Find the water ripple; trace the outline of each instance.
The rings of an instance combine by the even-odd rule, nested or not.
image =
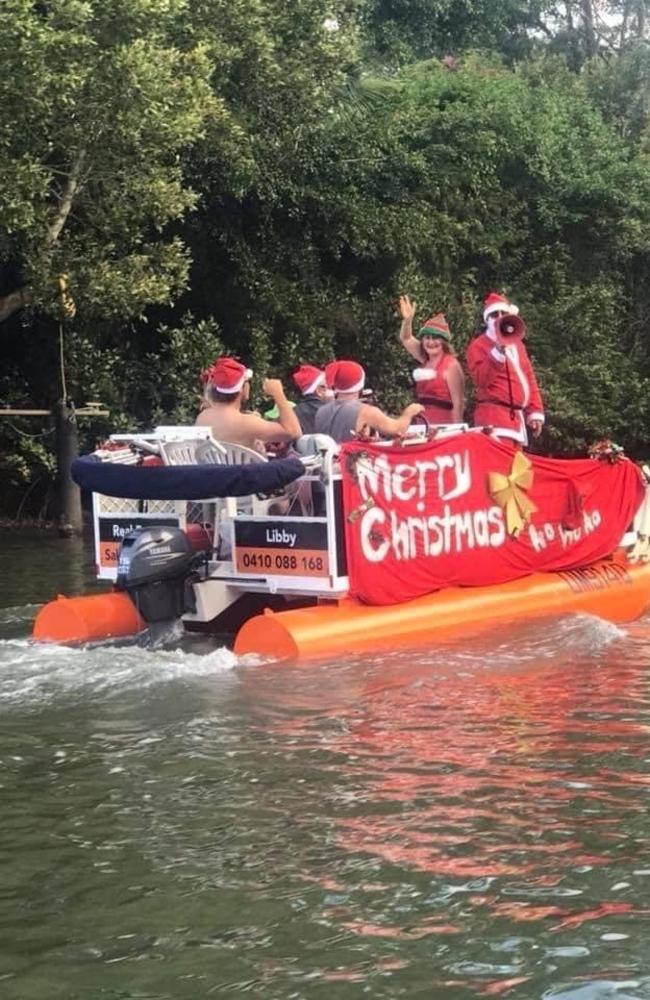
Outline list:
[[[38,648],[16,638],[0,644],[0,782],[3,806],[0,855],[12,861],[0,867],[0,996],[12,1000],[161,996],[173,1000],[246,995],[272,1000],[510,997],[514,1000],[648,1000],[650,996],[646,938],[650,927],[650,834],[648,830],[650,691],[646,666],[650,652],[650,622],[619,629],[585,615],[458,639],[424,651],[349,657],[341,662],[280,666],[239,660],[214,644],[168,648],[175,636],[162,637],[160,648],[133,646],[71,650]]]

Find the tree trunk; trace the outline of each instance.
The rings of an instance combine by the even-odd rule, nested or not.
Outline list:
[[[592,0],[582,0],[581,4],[582,10],[587,58],[592,58],[597,55],[597,40],[595,28]]]
[[[65,537],[73,537],[81,534],[83,525],[80,490],[71,478],[71,463],[78,455],[78,440],[77,423],[74,409],[67,400],[59,400],[54,407],[57,465],[56,517],[59,534]]]
[[[625,0],[619,36],[619,49],[623,50],[627,41],[628,29],[630,18],[632,5],[635,0]]]

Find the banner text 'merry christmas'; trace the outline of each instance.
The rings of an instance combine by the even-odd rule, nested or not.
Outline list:
[[[372,459],[365,457],[357,463],[358,486],[363,499],[372,499],[376,505],[366,511],[360,521],[360,537],[363,554],[369,562],[382,562],[390,552],[399,560],[408,560],[423,555],[434,557],[477,547],[500,546],[505,540],[505,525],[501,509],[495,505],[487,509],[454,511],[449,503],[470,493],[472,489],[472,472],[470,454],[466,451],[443,454],[433,459],[391,464],[388,455]],[[414,515],[404,517],[384,507],[394,502],[413,504]],[[442,500],[442,510],[432,511],[432,501],[436,508]]]
[[[366,510],[359,522],[361,549],[368,562],[380,563],[391,554],[400,561],[426,556],[435,558],[478,548],[500,548],[508,540],[503,510],[497,504],[485,505],[486,496],[482,494],[483,503],[475,509],[456,509],[449,503],[474,491],[470,454],[465,451],[442,455],[432,460],[391,464],[388,455],[373,459],[364,456],[357,464],[358,486],[364,500],[373,500],[373,506]],[[526,534],[534,550],[539,551],[558,541],[564,549],[574,544],[600,524],[600,513],[594,510],[591,515],[583,512],[582,525],[570,531],[548,522],[527,526]],[[400,513],[389,506],[393,503],[412,504],[413,514]]]

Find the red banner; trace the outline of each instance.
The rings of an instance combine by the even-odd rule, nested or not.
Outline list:
[[[638,467],[625,458],[613,464],[590,459],[560,460],[525,454],[482,433],[469,433],[417,445],[385,447],[357,442],[343,445],[341,457],[350,593],[373,606],[395,604],[450,586],[477,586],[510,581],[537,571],[560,571],[586,566],[614,552],[645,494]]]

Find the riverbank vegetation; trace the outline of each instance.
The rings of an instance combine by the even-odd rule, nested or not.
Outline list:
[[[544,448],[572,455],[600,436],[611,435],[634,456],[650,441],[650,362],[647,327],[650,310],[650,57],[645,0],[558,2],[530,0],[59,0],[55,3],[6,0],[0,35],[0,407],[48,409],[64,393],[78,405],[100,399],[111,415],[79,421],[86,446],[110,430],[193,419],[198,397],[198,371],[222,349],[241,356],[259,373],[285,374],[298,360],[324,362],[336,354],[361,359],[383,404],[394,407],[410,395],[409,363],[397,344],[396,298],[404,290],[415,297],[423,311],[446,310],[460,354],[478,326],[480,298],[490,287],[506,291],[520,305],[549,412]],[[53,468],[50,426],[45,418],[0,417],[0,471],[6,513],[36,513],[47,508]]]

